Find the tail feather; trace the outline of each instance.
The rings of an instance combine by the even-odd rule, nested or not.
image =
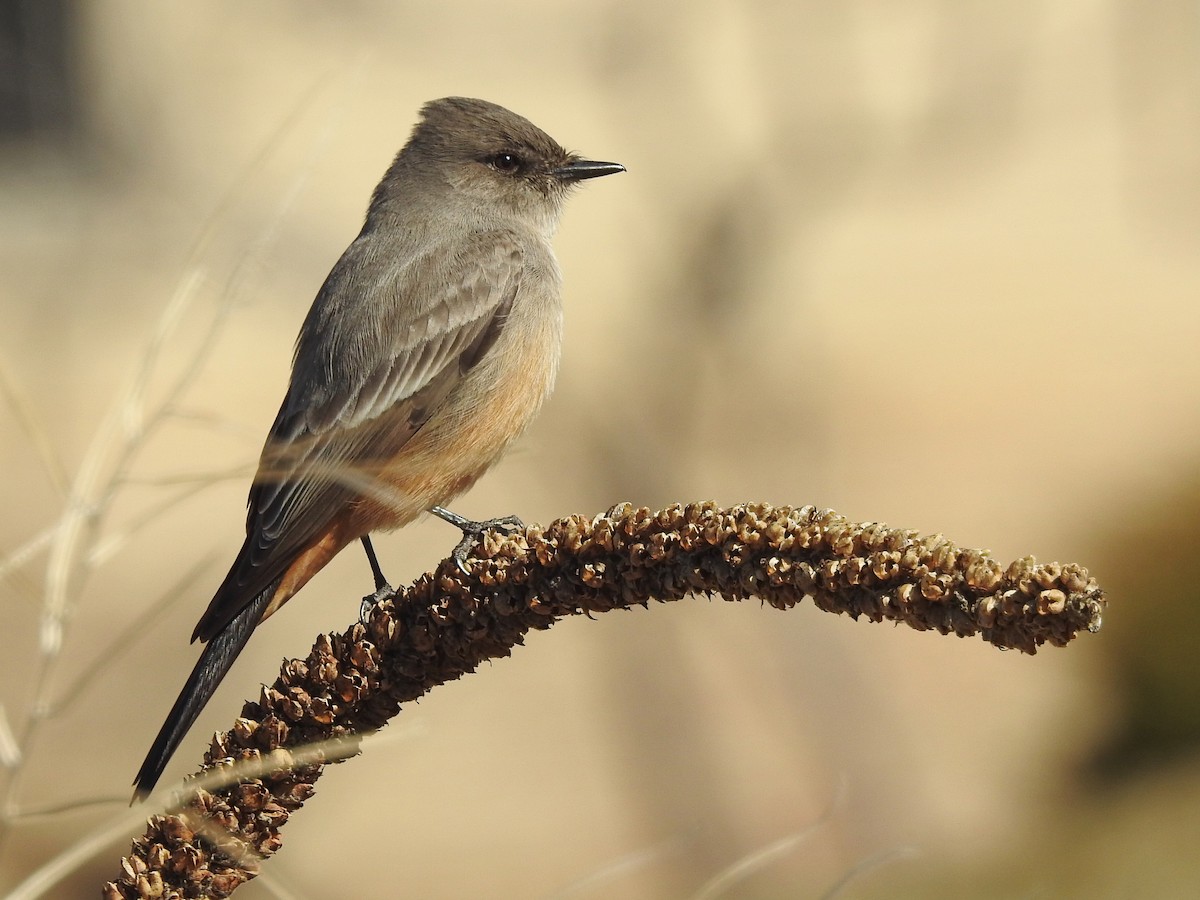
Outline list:
[[[134,781],[134,801],[142,799],[152,791],[177,748],[248,641],[277,586],[277,581],[259,594],[236,615],[223,630],[206,644],[198,661],[154,741]]]

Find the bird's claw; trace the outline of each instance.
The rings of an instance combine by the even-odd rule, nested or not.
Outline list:
[[[392,599],[396,593],[395,589],[385,582],[378,587],[375,592],[362,598],[359,615],[359,621],[364,627],[369,625],[372,616],[377,606],[384,601]]]
[[[515,515],[511,515],[482,521],[463,520],[455,523],[463,532],[463,537],[453,550],[451,556],[455,562],[458,569],[464,574],[469,574],[467,563],[467,556],[479,541],[483,533],[492,530],[507,533],[525,528],[523,521]]]

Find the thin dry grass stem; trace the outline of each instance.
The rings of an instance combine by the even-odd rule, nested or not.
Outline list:
[[[51,483],[60,496],[66,497],[69,480],[66,469],[35,409],[35,405],[29,398],[27,393],[19,387],[6,368],[3,358],[0,358],[0,396],[5,399],[18,423],[27,436],[42,464]]]
[[[681,856],[687,848],[688,838],[682,834],[676,834],[658,843],[626,853],[577,879],[560,890],[546,896],[546,900],[569,900],[574,897],[620,896],[617,882],[634,876],[657,865],[661,865]]]
[[[4,581],[12,578],[38,554],[49,546],[54,538],[56,526],[51,526],[36,534],[15,549],[4,554],[0,559],[0,581]]]
[[[222,469],[212,469],[195,472],[180,471],[168,474],[141,476],[128,476],[121,479],[118,486],[123,487],[158,487],[187,486],[188,490],[179,496],[163,502],[163,506],[169,508],[171,504],[187,496],[195,490],[226,481],[236,481],[244,483],[251,480],[256,474],[257,468],[252,462],[245,462]]]
[[[784,837],[770,843],[741,858],[714,876],[707,882],[692,896],[691,900],[715,900],[729,893],[734,887],[757,874],[792,853],[826,823],[822,820],[798,832]]]
[[[87,565],[92,568],[98,568],[126,546],[130,540],[155,522],[162,516],[207,488],[224,480],[232,480],[232,475],[214,472],[211,478],[186,482],[187,486],[150,505],[138,514],[123,521],[120,528],[115,528],[98,537],[85,558]],[[238,471],[245,472],[244,466]]]
[[[728,893],[734,887],[790,854],[816,834],[827,827],[836,812],[844,806],[848,791],[848,782],[843,776],[837,792],[829,806],[819,817],[797,832],[776,840],[745,855],[714,875],[692,896],[691,900],[714,900]]]
[[[188,588],[194,585],[204,571],[216,561],[216,554],[210,554],[191,566],[164,591],[149,608],[148,613],[139,619],[130,620],[122,630],[98,649],[90,649],[91,659],[80,671],[79,675],[65,688],[59,691],[57,699],[47,710],[47,717],[66,714],[76,702],[85,695],[89,687],[102,681],[107,670],[122,659],[122,650],[128,647],[149,630],[178,603],[189,597]]]
[[[127,834],[141,814],[136,809],[125,809],[109,823],[91,831],[80,840],[74,842],[26,876],[22,882],[5,895],[5,900],[32,900],[59,895],[54,892],[64,879],[120,836]],[[262,777],[283,767],[344,758],[357,752],[357,739],[338,738],[325,741],[318,745],[296,747],[288,754],[269,754],[212,770],[189,780],[188,787],[192,792],[224,788],[242,779]],[[74,812],[92,805],[112,805],[113,797],[88,800],[22,813],[19,819],[24,822]],[[214,840],[232,841],[228,832],[214,832]],[[216,825],[201,823],[199,834],[203,836]],[[234,843],[238,851],[254,855],[250,848]],[[159,791],[150,800],[160,800],[165,792]]]
[[[247,181],[257,174],[325,83],[319,77],[219,202],[193,248],[179,280],[130,381],[116,398],[93,436],[73,478],[67,479],[63,510],[54,526],[0,563],[0,573],[12,577],[15,568],[30,561],[34,551],[47,550],[38,641],[40,654],[25,718],[16,741],[23,757],[53,705],[50,696],[68,625],[91,572],[124,538],[107,541],[104,530],[113,504],[152,433],[173,417],[178,401],[201,372],[245,286],[247,265],[273,238],[302,185],[303,177],[296,178],[262,233],[240,259],[191,349],[181,350],[174,342],[204,283],[203,257],[231,208],[245,192]],[[0,799],[0,845],[16,815],[24,769],[15,766]],[[310,149],[306,173],[334,130],[332,121]],[[22,420],[35,445],[40,447],[36,419]],[[19,395],[14,393],[9,379],[2,388],[19,411]],[[162,505],[136,527],[142,527],[173,505]],[[150,402],[151,387],[160,379],[168,383]],[[172,378],[163,371],[163,361],[179,368]]]
[[[47,653],[55,653],[61,643],[62,619],[68,614],[69,582],[87,563],[86,555],[78,552],[79,546],[91,547],[97,538],[103,516],[118,490],[129,481],[132,468],[148,438],[171,418],[180,398],[199,375],[246,284],[249,264],[262,256],[306,182],[308,174],[332,132],[332,122],[310,149],[309,157],[264,228],[231,271],[214,310],[195,349],[184,358],[181,369],[154,404],[148,407],[148,393],[160,370],[160,360],[192,306],[205,279],[203,266],[199,262],[216,232],[216,228],[250,176],[255,173],[309,103],[321,84],[313,83],[307,95],[282,124],[238,182],[226,194],[197,242],[173,295],[157,321],[155,331],[128,386],[99,429],[71,488],[69,500],[52,546],[46,581],[47,587],[42,643]]]
[[[529,631],[546,629],[562,618],[681,599],[690,594],[719,594],[732,601],[755,597],[775,608],[788,609],[809,595],[820,609],[878,621],[889,619],[918,629],[980,637],[998,646],[1033,653],[1040,644],[1066,645],[1081,630],[1097,631],[1104,601],[1097,583],[1079,565],[1040,564],[1028,557],[1003,567],[982,551],[960,549],[945,539],[875,524],[854,524],[828,510],[747,504],[725,509],[698,502],[654,512],[624,504],[592,519],[576,516],[509,534],[485,533],[465,575],[450,560],[374,610],[368,625],[357,623],[340,635],[320,635],[307,658],[284,661],[279,679],[244,707],[232,730],[215,736],[201,771],[222,770],[246,759],[287,763],[296,748],[336,738],[353,743],[395,716],[402,704],[475,670],[483,661],[509,655]],[[317,757],[220,790],[197,790],[179,813],[154,817],[121,864],[121,874],[104,888],[104,897],[223,897],[257,873],[261,862],[281,847],[280,828],[313,792],[326,760]],[[205,840],[197,835],[220,828],[221,840]]]
[[[39,635],[40,657],[25,723],[17,742],[21,748],[29,747],[53,706],[50,693],[65,637],[65,628],[93,565],[93,554],[103,540],[103,527],[123,474],[140,452],[150,426],[168,414],[168,408],[162,404],[147,414],[140,404],[144,381],[149,378],[153,368],[145,361],[157,358],[160,343],[168,339],[180,317],[180,310],[194,299],[196,278],[184,276],[161,320],[138,373],[112,406],[93,437],[68,492],[65,508],[50,531]],[[5,787],[0,837],[15,815],[16,801],[22,786],[23,769],[17,767]],[[193,352],[196,359],[206,358],[215,342],[208,340]]]
[[[837,882],[821,895],[820,900],[835,900],[848,887],[855,881],[864,876],[875,872],[885,867],[901,860],[918,857],[921,853],[914,847],[901,847],[881,852],[858,862],[840,877]]]
[[[41,587],[35,579],[20,569],[18,565],[10,568],[0,574],[0,587],[6,591],[21,602],[28,605],[32,610],[40,606],[41,594]],[[8,557],[0,561],[0,570],[4,569]]]
[[[0,703],[0,765],[9,768],[16,766],[23,757],[11,727],[5,706]]]

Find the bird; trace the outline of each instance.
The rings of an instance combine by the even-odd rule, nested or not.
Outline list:
[[[381,571],[369,535],[402,527],[428,511],[459,527],[464,535],[454,554],[461,567],[471,543],[487,528],[519,525],[515,516],[476,523],[444,507],[488,470],[531,421],[554,386],[562,329],[561,275],[551,244],[567,194],[581,181],[625,171],[621,164],[587,159],[569,152],[531,121],[489,101],[451,96],[424,104],[412,132],[370,197],[362,229],[334,265],[315,298],[297,337],[287,391],[266,440],[248,497],[245,541],[191,636],[205,646],[134,779],[135,802],[153,791],[172,755],[254,632],[347,545],[361,541],[374,577],[375,592],[364,598],[360,616],[393,591]]]

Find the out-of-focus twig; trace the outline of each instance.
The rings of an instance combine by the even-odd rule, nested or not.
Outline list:
[[[261,860],[279,850],[281,826],[311,796],[326,759],[345,757],[345,752],[294,757],[293,752],[331,740],[350,740],[384,725],[406,702],[474,670],[484,660],[509,655],[531,629],[546,629],[563,617],[681,599],[690,594],[719,594],[731,601],[755,597],[778,609],[788,609],[809,595],[820,609],[964,636],[977,635],[999,647],[1034,653],[1040,644],[1066,645],[1080,630],[1097,631],[1104,601],[1100,588],[1080,565],[1039,564],[1030,556],[1003,567],[984,551],[961,549],[940,536],[929,537],[875,523],[855,524],[829,510],[746,504],[726,509],[698,502],[654,512],[624,504],[594,518],[575,516],[510,534],[486,533],[464,574],[450,560],[374,610],[367,625],[356,624],[340,635],[320,635],[308,657],[284,662],[279,679],[245,707],[231,731],[215,736],[202,771],[257,762],[260,775],[219,789],[195,788],[180,813],[154,816],[121,865],[120,877],[104,886],[105,898],[225,896],[257,873]]]

